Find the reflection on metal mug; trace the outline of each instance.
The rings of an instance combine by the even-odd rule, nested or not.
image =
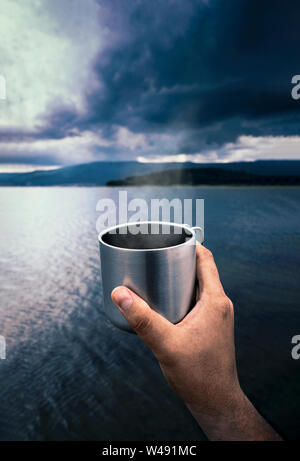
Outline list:
[[[113,324],[122,329],[133,331],[122,315],[114,305],[111,299],[111,292],[117,286],[123,285],[131,289],[148,303],[150,307],[174,323],[181,321],[195,303],[196,283],[196,230],[200,231],[200,243],[203,243],[204,235],[201,227],[191,227],[187,225],[164,222],[143,221],[123,224],[106,229],[99,234],[100,253],[104,309],[106,314]]]

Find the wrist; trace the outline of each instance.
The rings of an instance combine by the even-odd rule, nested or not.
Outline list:
[[[229,392],[217,396],[213,394],[211,401],[194,402],[191,404],[187,403],[187,406],[197,421],[203,426],[209,424],[211,420],[214,426],[224,424],[236,419],[245,409],[248,403],[250,403],[239,385],[237,387]]]
[[[209,411],[203,411],[196,405],[188,406],[191,412],[210,440],[237,441],[278,441],[283,440],[260,415],[253,406],[240,387],[232,393],[226,404],[220,406]]]
[[[245,440],[248,438],[242,434],[247,432],[244,428],[252,405],[239,386],[238,388],[228,394],[216,399],[211,405],[207,404],[204,408],[196,404],[194,405],[187,405],[190,411],[210,440]]]

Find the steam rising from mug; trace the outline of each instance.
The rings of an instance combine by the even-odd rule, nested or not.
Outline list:
[[[146,222],[126,223],[106,229],[99,234],[101,268],[102,278],[104,309],[109,319],[118,327],[128,331],[133,331],[122,315],[114,305],[111,299],[111,292],[117,286],[123,285],[131,289],[141,297],[155,310],[172,322],[177,323],[185,316],[195,303],[196,257],[196,238],[195,231],[199,229],[201,236],[199,242],[203,243],[203,233],[202,228],[166,222]]]

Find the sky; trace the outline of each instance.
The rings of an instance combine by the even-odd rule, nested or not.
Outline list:
[[[80,0],[0,0],[0,95],[5,89],[5,99],[0,98],[0,171],[29,171],[97,161],[137,160],[141,162],[175,161],[214,162],[249,161],[260,159],[300,159],[300,101],[292,98],[292,77],[300,73],[299,53],[300,45],[299,23],[300,2],[275,0]]]

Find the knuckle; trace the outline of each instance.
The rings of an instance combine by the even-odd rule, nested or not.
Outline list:
[[[217,302],[219,310],[223,319],[227,319],[228,317],[232,316],[233,312],[233,303],[225,294],[221,296]]]
[[[139,318],[134,320],[131,325],[134,330],[139,333],[143,333],[150,329],[151,323],[151,318],[149,317],[141,317]]]
[[[211,251],[210,250],[206,248],[205,251],[206,257],[209,259],[213,259],[213,255]]]

